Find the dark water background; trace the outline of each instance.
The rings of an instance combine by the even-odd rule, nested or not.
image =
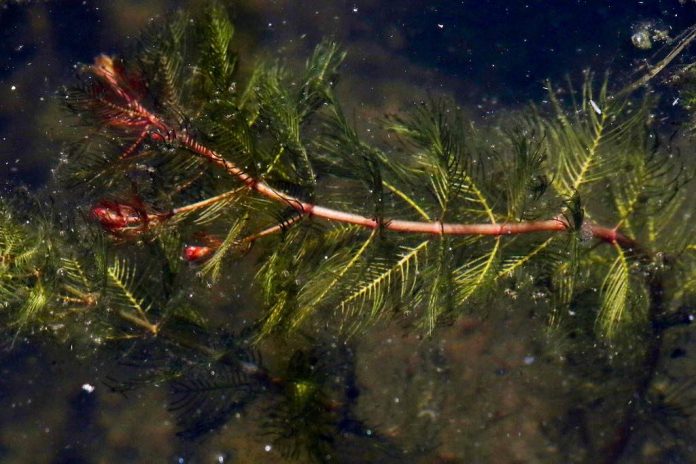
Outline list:
[[[637,50],[631,43],[632,25],[644,20],[655,21],[677,33],[695,22],[696,12],[692,1],[683,5],[677,0],[649,1],[433,1],[425,3],[368,0],[360,2],[332,1],[307,1],[300,7],[289,1],[242,1],[234,3],[240,48],[251,53],[261,50],[269,56],[285,55],[290,59],[301,60],[321,38],[334,37],[347,47],[349,57],[343,75],[358,82],[349,97],[355,105],[386,105],[398,86],[409,86],[422,92],[451,94],[464,104],[481,106],[482,111],[493,111],[502,106],[537,102],[544,97],[543,81],[549,79],[557,83],[586,69],[624,74],[652,52]],[[121,53],[133,46],[138,36],[152,18],[180,8],[199,8],[206,2],[193,0],[161,1],[2,1],[0,8],[0,162],[4,166],[0,178],[37,186],[44,184],[60,148],[55,139],[60,128],[60,115],[54,98],[57,87],[71,84],[76,63],[90,63],[98,53]]]
[[[339,92],[356,116],[368,118],[398,110],[429,94],[451,95],[477,118],[494,117],[497,113],[545,99],[544,80],[578,79],[584,69],[611,70],[618,80],[630,78],[631,72],[656,50],[640,51],[631,44],[632,25],[645,20],[655,21],[677,33],[696,22],[696,3],[676,1],[386,1],[239,1],[233,4],[241,56],[283,57],[290,63],[301,63],[316,43],[326,36],[336,38],[349,52]],[[418,462],[554,462],[553,444],[542,440],[529,428],[544,417],[553,417],[553,406],[519,398],[519,383],[559,377],[557,373],[524,371],[533,357],[534,322],[518,319],[493,318],[480,327],[478,321],[465,321],[441,334],[439,341],[427,344],[389,327],[377,330],[372,338],[358,342],[358,376],[368,401],[359,406],[367,415],[376,403],[374,423],[405,440],[420,429],[408,430],[407,422],[432,415],[451,425],[439,435],[432,457]],[[228,432],[196,444],[177,439],[163,392],[148,388],[126,398],[108,392],[99,382],[106,367],[75,356],[68,347],[21,340],[0,357],[0,463],[177,462],[274,462],[279,456],[263,454],[264,439],[253,440],[253,433]],[[119,54],[130,48],[151,19],[177,8],[202,8],[204,1],[89,1],[0,1],[0,181],[40,188],[49,180],[67,130],[55,89],[73,82],[76,62],[88,63],[99,53]],[[509,420],[500,415],[500,403],[525,412]],[[93,383],[97,391],[88,394],[80,386]],[[255,429],[242,418],[236,428]],[[498,439],[510,443],[491,453]]]

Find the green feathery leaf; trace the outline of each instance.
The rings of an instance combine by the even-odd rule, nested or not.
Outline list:
[[[552,185],[561,197],[570,198],[578,192],[587,193],[589,185],[604,178],[618,166],[620,159],[615,152],[616,144],[621,142],[638,126],[644,125],[645,119],[641,111],[629,111],[628,103],[624,100],[614,100],[609,98],[607,80],[605,80],[596,94],[592,86],[592,76],[588,75],[584,84],[580,105],[572,109],[573,113],[569,116],[549,84],[549,97],[556,116],[556,120],[550,120],[538,115],[531,119],[531,127],[543,136],[543,144],[549,159],[549,171],[547,175],[553,181]]]
[[[371,320],[377,319],[388,300],[388,296],[393,292],[402,299],[406,298],[414,289],[419,273],[419,258],[424,256],[432,242],[428,239],[414,246],[402,247],[401,251],[395,256],[396,260],[392,261],[375,259],[365,271],[363,279],[355,284],[355,290],[349,293],[340,301],[339,306],[344,316],[344,324],[357,330],[361,317]]]
[[[201,270],[202,274],[210,277],[212,281],[216,281],[220,276],[222,263],[227,254],[234,248],[248,220],[247,216],[236,220],[229,229],[225,238],[222,243],[212,256],[203,266]]]
[[[139,296],[136,290],[136,271],[135,266],[127,262],[126,258],[115,258],[106,269],[107,283],[104,292],[109,298],[108,303],[114,310],[119,312],[119,314],[138,319],[145,323],[149,323],[147,314],[151,308],[151,304],[145,302],[145,299]]]
[[[367,239],[356,249],[354,247],[346,248],[346,253],[336,253],[321,266],[325,268],[330,264],[330,272],[323,271],[319,273],[320,277],[313,279],[301,291],[298,298],[298,313],[293,315],[293,328],[297,328],[301,323],[334,293],[338,293],[336,289],[345,287],[345,280],[348,275],[354,274],[355,269],[364,261],[365,255],[377,236],[377,231],[373,230]]]
[[[305,71],[297,102],[301,119],[305,118],[323,105],[333,100],[332,88],[336,85],[338,77],[338,70],[345,58],[346,54],[335,42],[326,41],[319,44],[306,64]]]
[[[438,217],[441,221],[451,217],[468,217],[472,218],[481,217],[495,223],[496,219],[493,209],[481,186],[473,176],[476,157],[468,143],[468,135],[465,130],[464,115],[457,111],[446,113],[442,103],[435,103],[431,106],[419,108],[410,118],[393,117],[386,128],[401,137],[405,144],[416,149],[415,155],[418,163],[416,171],[426,173],[432,194],[440,205]]]
[[[501,246],[501,237],[496,237],[492,248],[486,253],[472,259],[454,271],[454,280],[457,290],[456,301],[458,305],[462,305],[482,289],[495,278],[499,259],[499,254]]]
[[[622,323],[626,320],[626,312],[629,306],[630,274],[629,263],[624,251],[618,246],[614,247],[617,255],[610,268],[605,278],[600,291],[601,304],[597,322],[602,333],[606,336],[610,338],[614,336]]]
[[[202,44],[203,44],[201,71],[206,78],[209,87],[208,94],[224,94],[232,91],[233,79],[237,56],[231,49],[234,32],[234,28],[225,10],[219,5],[215,4],[208,11],[204,27]]]

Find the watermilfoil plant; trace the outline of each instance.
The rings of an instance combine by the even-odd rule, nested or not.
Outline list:
[[[553,338],[573,334],[566,358],[582,352],[588,359],[616,368],[634,401],[619,407],[618,428],[591,438],[596,453],[612,463],[623,455],[637,420],[654,402],[654,385],[669,330],[690,323],[696,274],[695,243],[690,233],[692,167],[686,166],[663,145],[653,114],[659,101],[634,84],[613,92],[607,80],[587,74],[580,91],[561,92],[549,84],[548,106],[522,111],[491,127],[476,127],[452,101],[433,99],[382,120],[379,139],[365,139],[349,120],[334,90],[345,53],[331,41],[318,45],[302,71],[291,71],[280,63],[262,64],[240,77],[233,45],[233,28],[222,8],[214,7],[195,22],[180,14],[144,38],[132,60],[100,55],[80,73],[80,85],[64,92],[65,101],[84,129],[58,170],[57,179],[69,196],[78,194],[89,202],[82,215],[46,213],[46,208],[7,198],[0,231],[1,291],[8,334],[48,331],[72,341],[99,345],[131,343],[149,347],[137,381],[115,382],[116,390],[149,381],[170,381],[184,435],[196,437],[218,427],[261,395],[274,396],[266,427],[289,456],[330,460],[339,432],[378,439],[351,410],[356,388],[351,375],[352,353],[325,343],[332,336],[349,343],[381,319],[399,320],[421,336],[438,337],[438,328],[523,293],[535,296],[537,321]],[[242,272],[257,290],[258,318],[235,336],[211,327],[205,305],[189,297],[194,287],[230,288],[230,276]],[[280,374],[264,366],[257,347],[290,339],[303,340]],[[370,452],[399,454],[385,437]],[[224,373],[213,378],[205,374],[212,362]],[[590,388],[582,400],[590,403],[602,394]],[[340,376],[327,373],[339,365]],[[694,39],[691,31],[679,45]]]

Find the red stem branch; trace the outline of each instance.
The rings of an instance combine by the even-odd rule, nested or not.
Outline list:
[[[184,147],[224,169],[231,175],[237,178],[250,189],[270,199],[284,203],[293,208],[300,214],[338,222],[352,224],[372,229],[381,227],[386,230],[405,233],[418,233],[438,235],[488,235],[493,236],[512,235],[541,232],[556,232],[569,230],[569,223],[562,217],[539,221],[471,224],[411,221],[394,219],[381,222],[375,219],[357,214],[341,211],[302,201],[295,197],[275,189],[266,183],[254,178],[233,163],[225,159],[215,151],[200,144],[186,133],[174,133],[174,136]],[[615,243],[626,249],[639,249],[637,242],[615,229],[589,223],[585,226],[592,236],[608,243]]]
[[[253,177],[235,164],[225,159],[217,152],[201,144],[184,131],[177,131],[158,116],[146,109],[134,94],[123,84],[123,80],[110,58],[103,55],[98,57],[92,69],[112,90],[118,97],[124,100],[132,117],[133,125],[148,132],[153,141],[175,140],[188,150],[206,159],[240,181],[249,189],[272,200],[287,204],[303,216],[316,217],[332,221],[356,225],[371,229],[381,228],[395,232],[440,235],[487,235],[491,236],[512,235],[541,232],[561,232],[569,229],[570,225],[564,217],[538,221],[470,224],[412,221],[392,219],[382,221],[357,214],[337,210],[306,202],[276,189],[259,179]],[[583,227],[595,238],[608,243],[615,243],[624,248],[636,250],[640,249],[638,243],[617,230],[590,223],[586,223]]]

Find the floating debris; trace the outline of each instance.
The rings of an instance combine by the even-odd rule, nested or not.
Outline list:
[[[672,40],[669,36],[669,28],[657,21],[640,21],[632,26],[633,32],[631,36],[631,41],[636,48],[643,50],[648,50],[652,48],[655,43],[659,43],[661,42],[668,43]]]
[[[601,116],[602,112],[598,105],[593,101],[595,100],[590,99],[589,101],[590,105],[597,114]]]

